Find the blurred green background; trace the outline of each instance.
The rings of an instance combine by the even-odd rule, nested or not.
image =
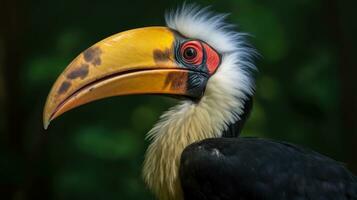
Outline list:
[[[112,34],[137,27],[165,24],[163,14],[166,9],[180,5],[182,1],[130,1],[108,0],[97,1],[79,0],[30,0],[0,0],[0,178],[0,199],[11,199],[15,200],[34,199],[154,199],[141,180],[141,167],[148,142],[143,138],[164,110],[175,104],[176,100],[155,96],[133,96],[107,99],[78,108],[55,120],[48,131],[42,129],[42,110],[48,93],[57,76],[76,55],[94,43]],[[212,5],[212,9],[218,12],[232,13],[228,18],[231,23],[238,24],[237,28],[252,35],[249,39],[262,56],[256,63],[259,69],[257,77],[257,89],[253,112],[242,135],[265,137],[292,142],[311,148],[345,163],[349,169],[357,173],[356,88],[356,34],[356,1],[320,0],[261,1],[255,0],[217,1],[199,0],[195,2],[204,6]]]

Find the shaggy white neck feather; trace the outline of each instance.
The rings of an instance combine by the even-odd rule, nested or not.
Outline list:
[[[236,122],[243,111],[243,101],[246,97],[243,87],[245,87],[244,82],[250,80],[244,80],[246,76],[241,76],[241,71],[236,67],[230,70],[230,67],[223,67],[208,81],[205,93],[201,100],[197,103],[187,100],[172,108],[161,116],[161,119],[147,135],[152,141],[147,151],[143,173],[145,181],[158,197],[162,200],[171,200],[182,199],[182,194],[178,174],[181,154],[184,148],[193,143],[207,138],[220,137],[229,124]],[[222,66],[226,64],[233,64],[234,59],[230,59],[228,55],[222,64]],[[235,78],[231,80],[232,75]]]
[[[200,9],[197,7],[184,5],[183,7],[171,12],[166,15],[166,22],[169,27],[179,32],[188,38],[197,39],[204,41],[216,49],[222,56],[222,62],[215,74],[208,79],[204,96],[197,102],[193,102],[189,100],[185,100],[162,115],[160,120],[148,134],[148,138],[153,140],[147,151],[144,164],[143,175],[146,182],[160,200],[183,200],[178,171],[180,162],[180,157],[185,147],[195,142],[208,138],[217,137],[221,137],[224,130],[226,130],[229,124],[236,122],[243,111],[243,100],[253,93],[253,84],[249,74],[250,68],[254,67],[250,60],[252,50],[246,46],[241,34],[229,29],[231,26],[223,22],[225,15],[215,15],[205,9]]]

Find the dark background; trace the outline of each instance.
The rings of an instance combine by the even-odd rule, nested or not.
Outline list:
[[[175,104],[176,100],[155,96],[133,96],[107,99],[78,108],[55,120],[48,131],[42,129],[42,110],[48,93],[57,76],[76,55],[99,40],[118,32],[138,27],[164,24],[163,14],[166,9],[180,5],[181,1],[146,1],[132,0],[128,1],[110,0],[95,1],[83,0],[30,0],[0,0],[0,184],[0,199],[11,199],[15,200],[34,199],[154,199],[141,180],[141,168],[145,150],[148,144],[144,137],[163,111]],[[249,39],[262,56],[257,62],[259,73],[257,77],[257,91],[253,112],[242,135],[265,137],[287,141],[311,148],[345,163],[349,169],[357,173],[356,78],[356,1],[320,0],[261,1],[255,0],[217,1],[200,0],[196,2],[204,6],[212,5],[212,9],[220,12],[231,13],[228,19],[231,23],[239,24],[239,29],[252,35]]]

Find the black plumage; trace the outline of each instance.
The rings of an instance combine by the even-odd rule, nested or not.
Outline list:
[[[245,107],[239,121],[230,125],[228,129],[222,133],[223,138],[212,138],[194,143],[187,147],[182,154],[180,168],[180,178],[185,200],[353,200],[357,199],[357,178],[345,168],[343,164],[311,150],[288,143],[259,138],[239,137],[242,128],[252,108],[252,97],[248,97],[244,103]]]
[[[181,158],[180,175],[181,184],[184,192],[185,200],[247,200],[251,199],[262,200],[303,200],[307,199],[316,200],[346,200],[357,199],[357,179],[342,164],[322,155],[310,150],[287,143],[257,138],[217,138],[207,139],[193,144],[187,147],[184,151]]]

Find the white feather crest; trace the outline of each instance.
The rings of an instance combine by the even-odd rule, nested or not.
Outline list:
[[[235,71],[234,75],[238,75],[238,77],[233,77],[228,73],[221,79],[231,79],[238,82],[228,86],[236,86],[241,79],[244,79],[243,85],[240,89],[244,91],[247,94],[252,94],[254,90],[254,82],[252,79],[251,71],[256,69],[252,61],[257,54],[255,50],[247,43],[245,38],[248,34],[239,32],[232,30],[235,26],[224,21],[229,14],[218,14],[210,11],[208,7],[202,8],[194,4],[184,4],[180,8],[167,12],[165,16],[167,26],[177,31],[184,36],[188,38],[201,40],[207,43],[219,52],[222,56],[222,63],[215,75],[211,79],[217,74],[220,74],[220,71]],[[230,64],[223,64],[226,59],[230,60]]]

